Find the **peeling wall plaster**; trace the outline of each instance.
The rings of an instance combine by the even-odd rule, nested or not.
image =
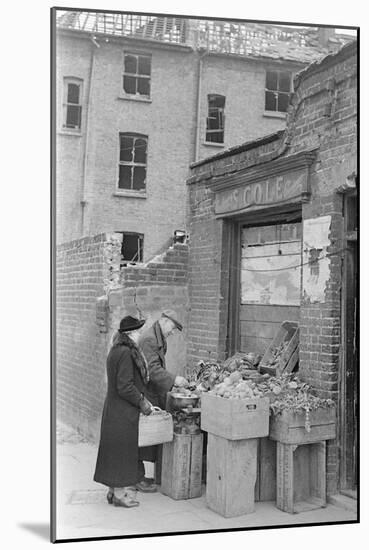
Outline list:
[[[325,301],[325,287],[330,277],[330,259],[326,256],[327,252],[327,248],[330,244],[329,236],[331,221],[331,216],[318,217],[318,218],[303,220],[303,298],[306,302],[315,303]]]

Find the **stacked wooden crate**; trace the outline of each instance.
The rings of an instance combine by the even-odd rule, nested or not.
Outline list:
[[[272,342],[268,347],[263,356],[260,362],[259,367],[260,372],[274,376],[279,376],[291,373],[299,360],[299,332],[298,323],[291,321],[284,321],[281,325]],[[276,359],[276,350],[280,350]]]
[[[163,444],[161,474],[161,492],[166,495],[176,500],[195,498],[201,496],[202,468],[203,434],[200,433],[191,435],[187,434],[175,434],[172,442]]]
[[[326,409],[320,408],[309,413],[309,432],[305,427],[305,413],[300,414],[283,411],[281,415],[271,417],[269,438],[276,441],[277,449],[277,485],[276,504],[279,509],[291,513],[295,513],[326,506],[326,440],[336,438],[336,426],[335,421],[336,411],[334,406]]]
[[[201,428],[208,432],[206,501],[209,508],[226,517],[233,517],[254,511],[255,493],[255,485],[257,473],[257,452],[258,438],[268,435],[269,429],[269,398],[241,399],[228,399],[204,393],[201,400]]]

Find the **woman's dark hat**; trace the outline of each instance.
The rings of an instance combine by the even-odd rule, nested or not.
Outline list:
[[[120,322],[120,326],[118,330],[120,332],[125,332],[137,330],[143,326],[147,320],[143,319],[140,320],[134,317],[130,316],[125,316]]]

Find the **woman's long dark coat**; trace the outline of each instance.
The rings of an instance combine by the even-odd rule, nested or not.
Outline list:
[[[107,363],[107,393],[102,416],[100,442],[98,453],[94,480],[111,487],[125,487],[136,484],[138,481],[138,436],[139,402],[144,391],[144,383],[139,370],[135,365],[129,348],[123,344],[112,348],[108,354]]]

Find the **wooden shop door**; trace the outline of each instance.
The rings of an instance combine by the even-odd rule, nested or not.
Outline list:
[[[301,284],[301,256],[302,252],[301,237],[301,223],[296,223],[267,225],[256,227],[242,227],[241,232],[240,301],[239,312],[239,351],[252,352],[263,354],[276,334],[281,323],[286,320],[293,321],[299,321]]]

